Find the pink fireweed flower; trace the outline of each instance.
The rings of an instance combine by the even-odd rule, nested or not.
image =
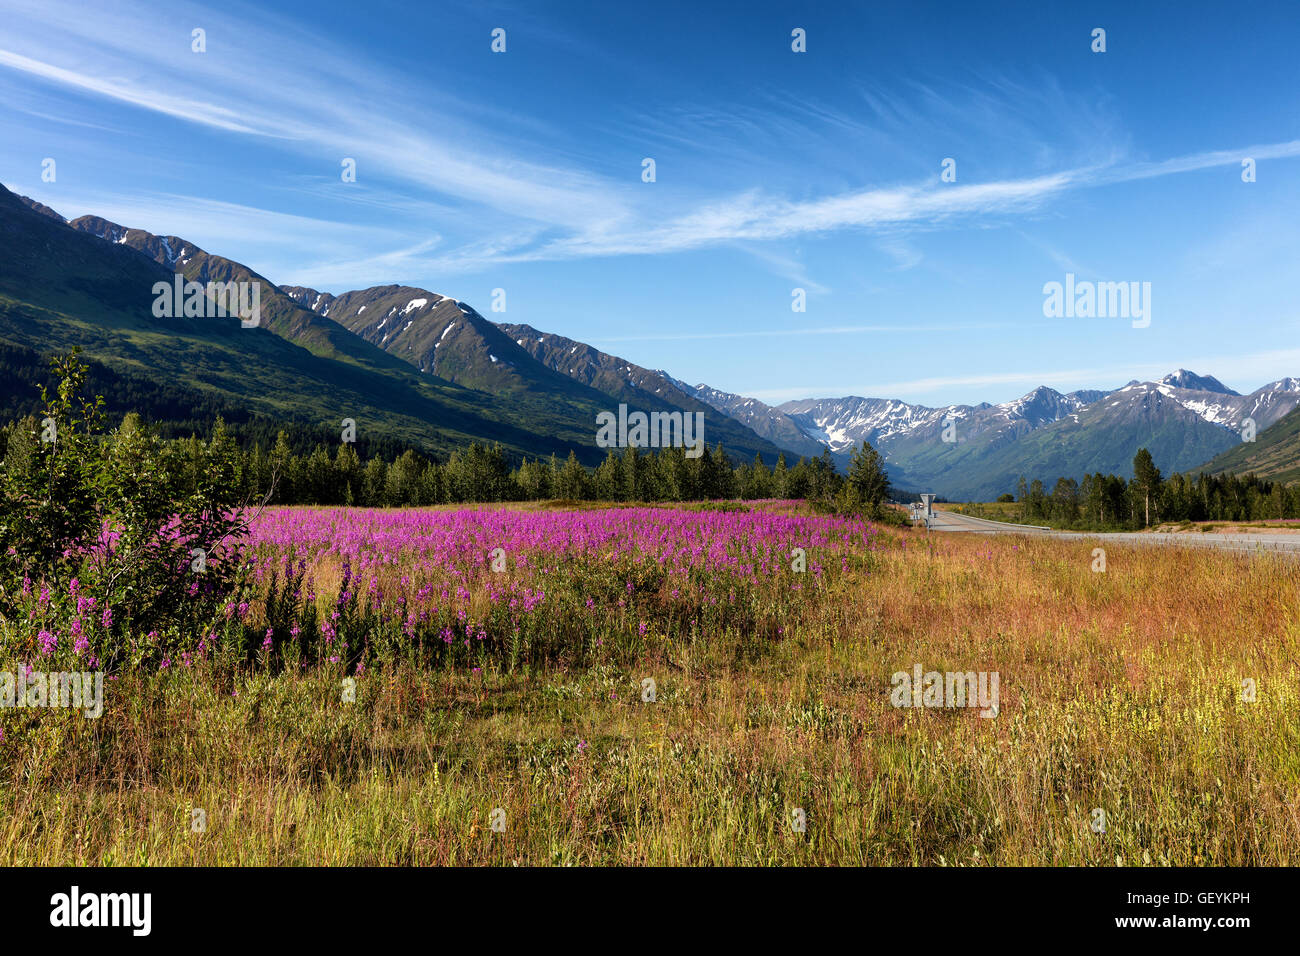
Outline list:
[[[89,642],[83,632],[83,627],[81,618],[75,618],[70,628],[70,634],[74,640],[74,652],[79,655],[89,647]]]
[[[57,635],[47,630],[43,629],[38,633],[38,638],[41,644],[42,655],[49,656],[57,645],[58,639]]]
[[[448,624],[465,639],[485,639],[486,626],[470,626],[469,611],[483,599],[494,628],[518,633],[524,613],[531,619],[542,609],[545,593],[528,585],[562,573],[569,563],[591,561],[607,567],[658,565],[667,577],[665,592],[678,602],[686,595],[706,608],[735,606],[751,599],[751,590],[785,571],[787,554],[795,546],[819,548],[827,572],[845,570],[844,556],[889,546],[872,542],[879,532],[861,520],[790,514],[791,503],[774,502],[751,506],[751,512],[706,514],[651,507],[540,514],[488,508],[466,508],[456,511],[375,512],[359,509],[268,509],[254,522],[246,564],[263,547],[258,565],[273,567],[293,559],[304,573],[310,560],[335,554],[345,566],[343,584],[330,589],[323,612],[363,604],[359,625],[393,627],[411,641],[428,634],[443,636]],[[516,556],[518,573],[510,581],[485,575],[484,555],[501,542]],[[639,599],[637,583],[622,573],[625,586],[606,610],[629,609]],[[595,599],[579,593],[576,602],[594,616]],[[385,595],[387,568],[402,585]],[[822,566],[816,563],[808,580],[820,586]],[[781,590],[795,598],[800,593],[782,582]],[[304,575],[301,591],[311,591],[311,580]]]

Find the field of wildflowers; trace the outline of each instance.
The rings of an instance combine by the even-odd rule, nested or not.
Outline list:
[[[497,661],[508,667],[546,661],[580,664],[596,658],[630,660],[702,641],[725,639],[729,646],[755,648],[779,639],[830,575],[870,566],[880,531],[860,520],[799,514],[774,503],[739,511],[631,507],[571,512],[493,508],[383,511],[282,508],[265,512],[256,523],[246,551],[253,577],[249,600],[234,608],[250,634],[264,634],[265,647],[305,658],[364,666],[367,659],[395,660],[408,656],[470,667]]]
[[[438,864],[660,863],[958,865],[1010,864],[1095,865],[1295,864],[1300,861],[1300,643],[1296,566],[1281,557],[1111,547],[1107,573],[1094,573],[1089,542],[940,535],[809,513],[798,501],[670,507],[494,506],[452,509],[277,508],[260,513],[237,557],[236,589],[199,630],[162,636],[110,669],[99,720],[66,711],[0,710],[0,826],[5,864],[97,863]],[[914,667],[999,672],[1002,704],[993,720],[964,709],[908,709],[890,705],[891,675]],[[122,639],[94,595],[78,594],[83,645],[40,638],[40,586],[25,596],[31,617],[3,622],[6,658],[53,671],[50,660],[103,654],[97,640]]]
[[[257,514],[249,535],[224,562],[237,567],[234,583],[206,620],[181,614],[181,627],[139,634],[115,624],[112,603],[72,578],[64,594],[53,595],[49,584],[25,579],[14,623],[5,622],[5,646],[49,665],[144,662],[164,669],[212,658],[278,667],[291,657],[298,666],[326,662],[364,669],[368,661],[411,658],[459,663],[583,660],[596,648],[630,655],[738,627],[756,643],[774,639],[827,572],[868,564],[879,531],[858,520],[793,513],[793,502],[760,502],[738,508],[691,511],[673,508],[633,507],[569,512],[496,508],[381,510],[336,508],[273,508]],[[176,600],[211,607],[209,569],[184,568],[188,583]]]

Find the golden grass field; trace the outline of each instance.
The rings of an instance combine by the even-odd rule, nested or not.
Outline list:
[[[5,714],[0,752],[0,861],[7,865],[87,864],[470,865],[635,864],[966,866],[1009,865],[1294,865],[1300,862],[1300,564],[1283,558],[1109,545],[1106,573],[1094,573],[1089,542],[921,533],[890,528],[872,562],[828,579],[760,653],[738,632],[645,646],[636,658],[485,666],[482,670],[395,663],[359,677],[355,704],[340,702],[340,671],[328,667],[227,670],[213,663],[119,676],[107,692],[115,702],[97,722],[69,713]],[[890,675],[919,663],[927,670],[998,671],[1001,713],[989,720],[972,710],[897,709],[890,704]],[[646,675],[657,680],[657,700],[643,703],[639,688]],[[191,828],[192,807],[207,814],[203,833]],[[1089,826],[1097,807],[1105,811],[1105,833]],[[1256,701],[1242,700],[1245,678],[1256,681]],[[806,814],[806,833],[790,826],[796,808]],[[504,829],[489,825],[496,808],[504,810]]]

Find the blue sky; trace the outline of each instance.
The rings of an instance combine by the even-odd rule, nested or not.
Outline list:
[[[688,4],[534,3],[75,3],[0,0],[0,182],[71,217],[88,213],[187,240],[251,266],[274,281],[336,292],[397,281],[460,298],[490,317],[568,335],[679,377],[775,402],[855,393],[932,404],[1009,400],[1042,383],[1061,389],[1113,387],[1187,366],[1243,391],[1300,371],[1300,109],[1300,11],[1294,3],[1073,3],[735,4],[725,13]],[[1069,272],[1085,280],[1151,282],[1151,322],[1043,317],[1043,285]],[[356,158],[357,182],[341,182],[341,158]],[[493,288],[506,289],[506,314],[489,312]],[[942,160],[956,159],[957,182],[940,182]],[[1244,157],[1257,160],[1257,182],[1241,182]],[[807,312],[791,311],[793,288],[807,290]],[[192,29],[206,30],[207,53],[191,51]],[[1106,53],[1091,52],[1093,28],[1106,29]],[[43,158],[57,160],[56,182],[41,182]],[[793,28],[806,30],[807,53],[791,51]],[[490,51],[495,27],[506,29],[506,53]],[[643,158],[655,159],[656,182],[642,182]]]

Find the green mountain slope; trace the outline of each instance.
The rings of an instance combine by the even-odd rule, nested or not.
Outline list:
[[[1297,408],[1267,428],[1257,433],[1255,442],[1240,442],[1212,459],[1196,470],[1212,474],[1231,473],[1242,474],[1251,473],[1285,483],[1300,481],[1300,408]]]
[[[32,209],[0,186],[0,340],[47,354],[79,345],[88,356],[116,370],[213,393],[262,417],[336,431],[344,417],[356,420],[359,435],[368,431],[440,456],[473,440],[498,441],[513,455],[566,455],[571,447],[589,464],[604,454],[594,446],[594,419],[556,413],[543,407],[524,410],[416,370],[331,321],[302,308],[243,265],[188,249],[142,232],[122,242],[94,234],[114,224],[88,220],[75,229],[54,216]],[[200,281],[244,278],[263,281],[262,327],[243,329],[235,318],[155,318],[152,313],[154,284],[172,281],[177,266],[189,277]]]
[[[338,296],[303,287],[285,287],[281,290],[297,304],[343,324],[359,336],[425,372],[508,400],[514,409],[542,408],[569,413],[591,423],[593,441],[597,413],[616,410],[620,401],[642,411],[688,411],[705,413],[705,439],[711,446],[721,442],[731,456],[751,460],[758,453],[773,465],[781,452],[777,446],[705,404],[682,393],[666,379],[570,339],[537,331],[526,325],[497,324],[489,321],[467,304],[421,288],[390,285],[348,292]],[[653,379],[660,392],[629,385],[629,368]],[[588,366],[600,366],[599,374],[585,374]],[[582,368],[577,368],[576,352],[581,352]],[[574,361],[561,361],[560,355],[569,355]]]
[[[774,465],[781,451],[785,451],[790,465],[803,455],[814,457],[822,451],[820,446],[808,442],[785,445],[774,441],[722,410],[692,394],[664,373],[647,369],[578,341],[557,334],[542,332],[528,324],[502,324],[498,327],[514,344],[552,372],[607,396],[604,408],[614,411],[619,403],[626,403],[630,411],[679,411],[704,414],[706,441],[712,446],[720,442],[731,455],[749,460],[758,452],[769,465]]]
[[[606,406],[605,397],[538,363],[499,328],[467,304],[420,288],[392,285],[347,292],[338,297],[303,287],[286,287],[282,290],[295,302],[335,321],[394,359],[413,365],[420,371],[469,388],[526,401],[530,393],[552,404],[570,405],[574,413],[594,424],[595,414]]]
[[[258,282],[260,286],[260,326],[304,348],[313,354],[378,370],[406,372],[401,363],[394,357],[361,341],[342,325],[301,307],[269,280],[240,263],[208,253],[184,239],[174,236],[158,236],[142,230],[127,228],[96,216],[84,216],[67,223],[70,228],[92,235],[108,243],[124,246],[142,253],[173,274],[182,274],[188,282]]]

